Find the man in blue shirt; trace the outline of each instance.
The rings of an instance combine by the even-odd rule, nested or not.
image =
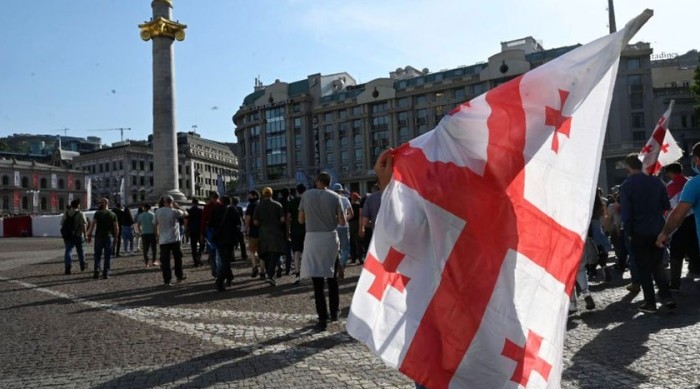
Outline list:
[[[691,154],[691,167],[697,175],[688,181],[683,188],[678,204],[669,215],[663,229],[657,238],[657,246],[662,247],[669,242],[671,234],[682,225],[686,216],[692,207],[695,215],[696,230],[700,241],[700,218],[697,217],[700,211],[700,143],[696,143],[693,147]]]
[[[640,311],[648,313],[657,311],[653,279],[659,288],[659,294],[663,305],[670,309],[675,308],[675,303],[671,296],[668,283],[662,263],[662,249],[656,245],[657,238],[664,225],[664,212],[671,208],[664,184],[655,176],[648,176],[642,172],[642,163],[636,153],[627,156],[624,161],[630,174],[621,187],[621,219],[626,234],[629,238],[636,265],[638,269],[639,279],[644,295],[644,304],[639,307]]]

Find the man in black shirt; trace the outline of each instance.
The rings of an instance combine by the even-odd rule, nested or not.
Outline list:
[[[196,267],[201,266],[201,256],[203,249],[200,239],[201,233],[200,226],[201,228],[202,209],[198,208],[199,200],[193,197],[192,201],[192,205],[188,210],[188,215],[185,220],[186,233],[190,240],[191,251],[195,268]]]

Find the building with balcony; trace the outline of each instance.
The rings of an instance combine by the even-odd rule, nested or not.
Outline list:
[[[533,37],[501,43],[501,50],[482,63],[434,72],[409,66],[390,72],[389,77],[375,79],[359,85],[348,72],[329,75],[313,74],[304,79],[289,83],[278,80],[267,87],[256,81],[254,92],[247,96],[233,117],[239,150],[239,159],[242,184],[248,187],[270,186],[276,189],[293,186],[297,181],[305,181],[324,170],[336,175],[338,180],[353,191],[367,192],[376,179],[372,167],[378,155],[387,147],[395,147],[434,128],[442,117],[456,106],[580,46],[574,45],[545,50]],[[657,86],[652,81],[660,67],[652,64],[650,43],[639,42],[628,46],[623,50],[614,91],[599,175],[599,186],[608,188],[621,183],[627,175],[619,163],[627,154],[641,150],[669,99],[657,94],[674,92]],[[679,107],[680,95],[675,96],[678,109],[674,110],[672,124],[679,120],[698,126],[688,109]],[[687,135],[680,134],[680,140],[690,142],[692,130],[689,126]],[[687,78],[687,74],[676,72],[673,77]],[[681,94],[689,98],[685,90]]]

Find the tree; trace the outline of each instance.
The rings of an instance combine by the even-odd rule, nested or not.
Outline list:
[[[236,179],[232,179],[226,183],[226,192],[229,193],[235,193],[237,189],[237,181]]]
[[[691,90],[694,96],[695,100],[694,107],[695,117],[697,121],[700,121],[700,65],[698,65],[695,70],[694,77],[694,83],[691,87]],[[698,61],[700,64],[700,55]]]

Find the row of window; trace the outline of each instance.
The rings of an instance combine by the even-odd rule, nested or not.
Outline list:
[[[21,188],[30,188],[30,179],[26,176],[22,176],[20,182]],[[39,180],[39,189],[48,189],[48,179],[42,176]],[[80,180],[73,180],[73,188],[66,188],[72,190],[81,190],[82,185]],[[57,178],[57,185],[58,189],[66,189],[65,179],[61,178]],[[10,177],[6,175],[2,175],[2,186],[10,186]]]
[[[20,207],[21,210],[30,210],[30,198],[27,196],[23,196],[21,200]],[[41,197],[39,201],[39,209],[42,211],[47,211],[49,210],[47,197]],[[10,200],[9,196],[3,196],[2,201],[2,209],[7,212],[10,208]],[[58,209],[62,210],[66,208],[66,200],[60,196],[58,199]]]

